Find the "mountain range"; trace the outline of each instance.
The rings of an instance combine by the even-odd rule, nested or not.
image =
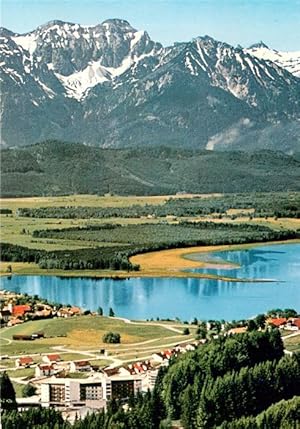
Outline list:
[[[49,139],[76,142],[108,148],[143,147],[162,145],[214,150],[274,149],[292,153],[300,147],[300,52],[285,53],[270,49],[262,42],[249,48],[235,47],[206,36],[164,47],[151,39],[147,32],[134,29],[126,20],[112,19],[94,26],[87,26],[59,21],[52,21],[31,32],[22,35],[3,28],[0,33],[1,119],[1,137],[3,147],[15,147]]]

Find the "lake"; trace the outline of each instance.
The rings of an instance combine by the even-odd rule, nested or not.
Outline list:
[[[66,278],[51,276],[15,276],[1,278],[1,288],[31,295],[36,294],[50,301],[66,304],[76,305],[84,309],[96,310],[100,306],[104,309],[104,313],[108,315],[108,308],[112,307],[116,315],[133,319],[168,318],[178,317],[183,320],[190,320],[194,317],[201,319],[222,319],[229,320],[247,318],[274,308],[294,308],[300,311],[300,244],[280,244],[259,246],[244,250],[215,252],[207,254],[194,254],[191,258],[211,262],[222,262],[226,261],[240,266],[235,268],[225,269],[224,264],[213,268],[192,270],[240,279],[253,279],[258,281],[230,281],[188,278],[131,278],[122,280],[81,278]],[[263,282],[262,279],[273,280],[269,282]]]

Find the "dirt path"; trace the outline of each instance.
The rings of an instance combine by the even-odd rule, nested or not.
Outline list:
[[[117,319],[123,321],[124,323],[138,325],[155,326],[159,326],[174,332],[178,333],[182,333],[182,329],[176,328],[172,325],[154,322],[139,322],[131,321],[130,319],[118,317],[114,317],[111,319]],[[140,344],[142,344],[141,342]]]
[[[286,339],[300,335],[300,332],[298,331],[295,332],[286,336],[282,337],[282,340],[285,341]]]

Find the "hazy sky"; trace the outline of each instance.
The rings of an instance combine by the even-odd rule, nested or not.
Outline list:
[[[147,30],[151,38],[165,45],[171,44],[175,41],[186,41],[198,36],[207,34],[215,38],[235,45],[239,44],[247,46],[258,41],[262,40],[271,47],[281,50],[300,50],[300,0],[2,0],[1,25],[13,31],[21,33],[29,31],[50,20],[57,19],[84,24],[97,24],[109,18],[122,18],[128,20],[134,28]]]

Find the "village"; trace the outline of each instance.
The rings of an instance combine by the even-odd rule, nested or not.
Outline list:
[[[108,402],[114,399],[126,402],[131,396],[153,390],[160,367],[169,365],[172,358],[196,349],[212,338],[216,338],[220,335],[231,335],[243,333],[250,329],[251,325],[249,320],[247,324],[235,323],[227,326],[223,323],[204,322],[195,321],[187,326],[182,324],[180,329],[166,325],[166,327],[175,330],[173,340],[168,344],[154,347],[148,344],[140,345],[148,358],[142,358],[138,355],[123,359],[119,352],[113,351],[108,345],[97,350],[80,351],[82,357],[74,350],[62,347],[54,347],[51,352],[21,354],[13,356],[1,354],[1,364],[0,371],[9,371],[12,381],[24,386],[22,396],[17,395],[17,403],[20,410],[28,409],[34,407],[53,407],[61,410],[69,421],[73,420],[97,409],[106,409]],[[5,291],[1,291],[1,308],[0,312],[1,328],[6,332],[15,327],[35,320],[52,319],[66,319],[82,317],[84,313],[79,307],[53,305],[38,298]],[[266,327],[277,327],[282,333],[283,339],[299,337],[300,331],[300,318],[294,313],[292,317],[265,317]],[[29,334],[12,334],[12,340],[5,340],[18,344],[34,343],[36,341],[45,339],[45,333],[41,331],[34,331]],[[188,337],[180,340],[181,328]],[[89,313],[89,317],[93,318],[93,313]],[[293,353],[287,349],[285,353]],[[194,329],[197,322],[198,328]]]

